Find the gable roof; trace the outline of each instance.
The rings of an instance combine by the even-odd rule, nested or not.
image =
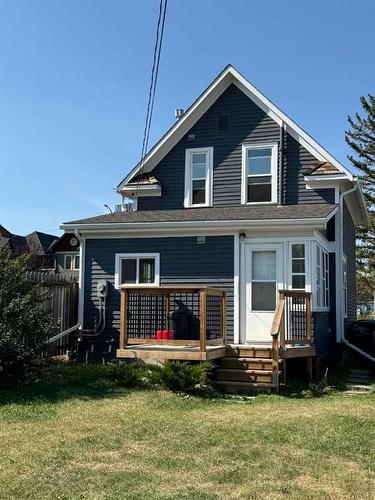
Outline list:
[[[330,163],[340,172],[348,176],[348,180],[354,180],[353,174],[347,169],[299,126],[238,72],[232,65],[228,65],[199,97],[150,150],[142,163],[138,163],[120,183],[117,188],[118,192],[141,171],[145,173],[150,172],[191,128],[231,84],[235,85],[241,90],[269,116],[289,133],[319,161]]]

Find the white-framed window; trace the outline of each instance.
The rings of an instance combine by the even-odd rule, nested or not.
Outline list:
[[[344,254],[343,259],[343,283],[344,313],[344,317],[347,318],[348,312],[348,302],[347,283],[347,258]]]
[[[290,249],[291,253],[291,288],[294,290],[306,290],[306,247],[305,243],[291,243]]]
[[[115,288],[118,288],[122,285],[142,287],[153,286],[159,286],[160,280],[160,253],[121,253],[115,255]]]
[[[321,246],[317,244],[316,247],[316,303],[318,308],[329,308],[329,255]]]
[[[185,192],[184,207],[206,207],[212,205],[213,177],[213,147],[207,147],[205,148],[200,148],[186,149],[185,158]]]
[[[277,203],[277,144],[242,144],[242,204],[265,203]]]
[[[80,266],[80,259],[79,254],[65,254],[64,257],[64,269],[70,271],[75,270],[79,270]]]

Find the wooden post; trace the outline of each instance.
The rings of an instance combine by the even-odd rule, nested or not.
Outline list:
[[[206,324],[207,320],[206,315],[206,290],[202,288],[199,292],[200,296],[200,351],[205,353],[206,349]]]
[[[311,295],[307,295],[306,298],[306,336],[307,340],[311,343]]]
[[[279,364],[278,343],[278,333],[273,333],[271,334],[272,338],[272,381],[277,393],[279,390]]]
[[[222,326],[222,340],[224,345],[226,345],[227,327],[227,311],[226,306],[227,308],[226,292],[224,292],[223,291],[221,300]]]
[[[125,349],[126,345],[127,323],[127,293],[128,293],[126,289],[121,289],[120,294],[120,338],[119,345],[120,349]]]

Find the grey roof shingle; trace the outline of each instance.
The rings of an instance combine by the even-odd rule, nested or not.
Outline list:
[[[199,221],[242,220],[260,220],[283,219],[287,220],[300,219],[325,218],[335,209],[336,205],[332,204],[310,204],[308,205],[291,205],[281,206],[269,205],[258,206],[193,208],[188,209],[123,212],[119,212],[63,223],[67,225],[121,223],[184,222]]]

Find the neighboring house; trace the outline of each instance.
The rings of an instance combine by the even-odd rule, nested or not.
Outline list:
[[[356,316],[355,227],[368,221],[358,179],[232,67],[228,66],[166,133],[147,155],[119,184],[117,190],[122,199],[134,198],[135,211],[125,211],[64,223],[62,229],[80,239],[80,297],[79,318],[81,329],[90,329],[92,337],[85,337],[80,346],[81,356],[130,358],[222,359],[217,379],[232,390],[264,385],[276,386],[280,358],[305,357],[311,371],[311,361],[327,356],[343,339],[346,325]],[[170,339],[174,329],[177,340]]]
[[[28,252],[31,256],[29,266],[33,269],[52,269],[54,264],[53,256],[49,250],[53,242],[57,240],[57,237],[53,235],[37,231],[35,231],[25,236],[16,235],[9,232],[7,229],[0,225],[0,247],[5,246],[15,255],[19,255]]]
[[[80,260],[79,253],[79,247],[80,245],[78,239],[72,234],[68,233],[64,233],[61,237],[55,240],[52,244],[49,249],[54,256],[55,270],[61,273],[69,273],[75,276],[79,277]]]

